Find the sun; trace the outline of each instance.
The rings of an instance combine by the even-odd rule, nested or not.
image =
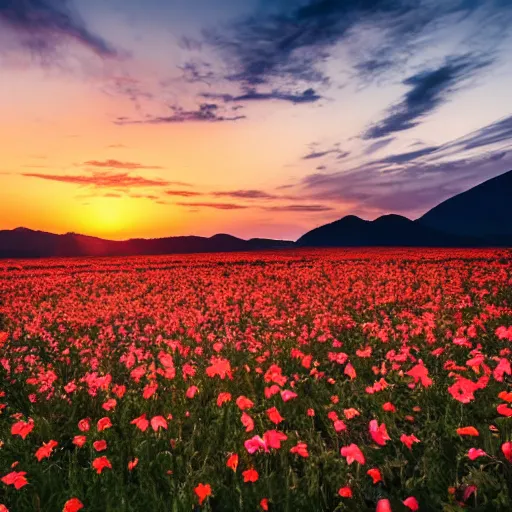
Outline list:
[[[126,229],[128,223],[129,217],[126,204],[120,198],[110,198],[102,197],[92,199],[87,206],[86,214],[87,216],[85,220],[90,231],[100,235],[116,235],[122,232]]]

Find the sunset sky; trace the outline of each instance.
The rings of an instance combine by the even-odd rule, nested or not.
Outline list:
[[[512,169],[512,1],[505,0],[0,0],[0,126],[2,142],[0,169],[0,230],[23,226],[57,233],[76,232],[115,239],[193,234],[209,236],[221,232],[239,236],[296,239],[307,230],[350,213],[370,220],[384,213],[397,213],[416,218],[439,202],[482,181]]]

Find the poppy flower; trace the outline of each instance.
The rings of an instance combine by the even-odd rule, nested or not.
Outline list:
[[[127,466],[129,471],[132,471],[137,465],[139,461],[139,459],[137,458],[132,459],[134,460],[129,461]]]
[[[481,449],[471,448],[468,452],[468,458],[473,461],[474,460],[477,458],[484,456],[488,456],[486,452],[485,451]]]
[[[379,427],[377,420],[371,420],[369,426],[369,431],[371,436],[375,443],[383,447],[389,439],[390,440],[385,424],[383,422]]]
[[[390,412],[395,413],[396,411],[396,407],[390,402],[385,402],[387,403],[383,404],[382,409],[387,412]]]
[[[265,511],[268,511],[269,509],[269,500],[266,498],[262,498],[260,502],[260,504],[261,508]]]
[[[255,436],[250,439],[246,441],[245,441],[244,445],[249,454],[253,454],[257,451],[261,450],[265,450],[267,452],[269,451],[267,445],[267,443],[259,436]]]
[[[285,390],[281,392],[281,397],[284,402],[287,402],[297,397],[298,396],[296,393],[289,390]]]
[[[296,454],[304,458],[305,458],[309,457],[308,448],[307,444],[303,442],[299,442],[298,444],[290,449],[290,453]]]
[[[415,511],[419,510],[419,504],[416,498],[411,496],[411,497],[406,498],[402,503],[411,510],[414,511]]]
[[[166,419],[162,416],[156,416],[151,419],[151,425],[152,429],[156,432],[161,428],[167,430],[168,426]]]
[[[5,505],[1,504],[0,505],[0,512],[9,512],[8,508]]]
[[[276,449],[280,449],[282,441],[286,441],[288,438],[285,434],[279,431],[274,430],[270,430],[265,432],[263,437],[266,447]]]
[[[503,391],[498,394],[498,398],[499,398],[507,402],[512,403],[512,392],[509,392]]]
[[[340,452],[342,456],[346,458],[347,462],[349,465],[356,461],[363,466],[365,463],[365,458],[363,454],[359,448],[356,444],[353,443],[349,445],[341,448]]]
[[[375,484],[381,481],[382,481],[382,476],[380,470],[375,468],[374,468],[367,470],[367,475],[368,475],[372,478],[373,482],[373,484]]]
[[[239,460],[239,458],[237,454],[231,454],[226,463],[226,466],[236,472],[238,466]]]
[[[27,422],[23,421],[19,421],[11,426],[11,435],[19,435],[24,441],[29,433],[33,430],[34,426],[34,421],[30,418]]]
[[[409,435],[402,434],[400,438],[400,441],[411,450],[412,450],[412,445],[415,443],[420,443],[420,440],[414,435],[413,434]]]
[[[80,431],[85,432],[89,431],[90,429],[90,419],[88,418],[84,418],[86,419],[81,419],[78,423],[78,427]]]
[[[252,468],[247,470],[242,473],[243,477],[245,483],[250,482],[254,483],[258,480],[259,476],[258,472]]]
[[[2,482],[7,485],[13,485],[17,491],[29,483],[25,477],[26,472],[18,472],[14,471],[1,478]]]
[[[502,444],[501,449],[506,459],[511,463],[512,463],[512,442],[509,441]]]
[[[146,416],[145,412],[144,414],[137,418],[131,421],[131,424],[135,425],[140,431],[145,432],[149,426],[149,422],[146,417]]]
[[[197,386],[191,386],[187,389],[186,393],[186,397],[190,399],[192,399],[199,390]]]
[[[351,498],[354,496],[350,487],[345,486],[345,487],[340,488],[338,492],[339,495],[344,498]]]
[[[85,444],[87,439],[86,436],[80,435],[76,435],[78,436],[74,436],[72,443],[76,445],[76,446],[80,448]]]
[[[266,413],[270,421],[277,425],[278,424],[285,420],[284,419],[280,414],[276,407],[272,407],[266,411]]]
[[[106,417],[104,417],[97,421],[97,428],[98,432],[100,432],[104,430],[112,427],[112,424],[110,418]]]
[[[219,393],[217,400],[217,406],[220,407],[225,403],[231,401],[232,396],[230,395],[232,394],[225,392],[221,392],[223,393]]]
[[[84,506],[82,502],[77,498],[70,498],[64,505],[63,512],[77,512],[83,508]]]
[[[254,428],[254,422],[250,415],[246,414],[248,413],[243,412],[241,417],[241,421],[244,426],[245,428],[246,426],[246,432],[251,432]]]
[[[357,376],[356,372],[354,368],[351,363],[349,363],[345,366],[344,373],[344,374],[348,376],[351,380],[355,379]]]
[[[199,504],[202,505],[203,503],[207,498],[208,497],[212,495],[212,490],[210,485],[208,484],[199,483],[194,490],[195,494],[197,495],[199,500]]]
[[[377,503],[376,512],[392,512],[392,510],[390,502],[388,499],[380,499]]]
[[[43,443],[43,446],[42,446],[36,451],[35,456],[39,462],[44,458],[49,458],[53,450],[58,444],[59,443],[53,440],[51,440],[47,443]]]
[[[93,445],[94,449],[99,452],[107,449],[107,442],[104,440],[98,440],[93,443]]]
[[[459,428],[458,427],[456,431],[459,436],[475,436],[475,437],[479,436],[479,432],[476,428],[472,426],[467,426],[469,427],[463,427]]]
[[[313,417],[315,416],[315,412],[314,409],[310,408],[307,410],[307,414],[309,417]]]
[[[236,400],[236,404],[239,408],[242,411],[250,409],[254,406],[254,402],[244,396],[239,396]]]
[[[101,474],[103,470],[103,469],[107,468],[112,469],[112,466],[109,460],[106,456],[102,456],[93,460],[92,465],[95,470],[96,470],[97,474]]]
[[[360,415],[360,413],[357,409],[351,408],[347,409],[344,409],[344,414],[346,419],[349,420]]]
[[[508,407],[507,404],[499,404],[501,405],[497,406],[497,412],[501,415],[507,417],[512,417],[512,408]]]

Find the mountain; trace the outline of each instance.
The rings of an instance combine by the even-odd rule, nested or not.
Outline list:
[[[11,230],[0,230],[0,258],[72,257],[77,256],[112,256],[151,255],[181,253],[225,252],[273,249],[294,246],[293,242],[287,241],[264,239],[255,239],[245,240],[226,234],[218,234],[209,238],[196,236],[182,236],[152,239],[132,239],[124,241],[114,241],[72,233],[61,235],[22,228],[18,228]]]
[[[369,221],[350,215],[329,224],[324,225],[308,232],[297,241],[298,245],[304,247],[338,247],[361,246],[412,246],[418,247],[422,246],[443,247],[470,245],[478,245],[478,241],[454,236],[435,230],[399,215],[384,215],[373,221]]]
[[[417,220],[424,226],[461,236],[473,236],[480,237],[490,243],[512,242],[512,170],[486,181],[437,205]]]

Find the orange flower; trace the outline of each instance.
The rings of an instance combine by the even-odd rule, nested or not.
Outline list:
[[[2,482],[7,485],[12,485],[18,490],[29,483],[25,477],[26,472],[18,472],[14,471],[1,478]]]
[[[469,427],[463,427],[459,428],[458,427],[456,431],[459,436],[479,436],[479,432],[476,428],[472,426],[467,426]]]
[[[29,433],[33,430],[34,426],[34,421],[30,418],[27,422],[23,421],[19,421],[11,426],[11,435],[18,435],[24,439],[28,436]]]
[[[211,487],[209,484],[205,484],[199,483],[195,489],[194,490],[195,494],[197,495],[199,500],[199,504],[202,505],[206,498],[212,495],[212,492]]]

